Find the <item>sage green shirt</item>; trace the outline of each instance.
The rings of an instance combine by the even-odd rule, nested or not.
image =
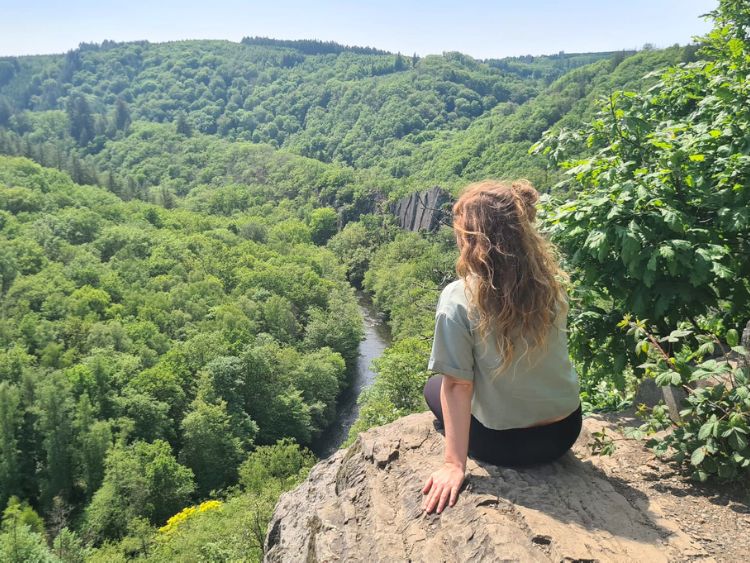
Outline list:
[[[569,359],[566,328],[566,315],[561,312],[548,334],[545,348],[525,354],[523,343],[514,343],[514,360],[493,379],[494,370],[502,364],[491,333],[485,344],[481,339],[468,313],[468,302],[463,278],[451,283],[442,291],[436,311],[434,339],[428,369],[460,379],[474,382],[471,413],[486,427],[497,430],[526,427],[545,420],[569,415],[579,407],[579,383],[577,374]]]

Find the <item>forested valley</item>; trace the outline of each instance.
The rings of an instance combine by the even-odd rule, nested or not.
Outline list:
[[[388,210],[402,196],[439,185],[455,195],[467,182],[484,178],[529,178],[544,195],[540,220],[571,275],[570,346],[581,380],[584,411],[616,410],[631,404],[639,380],[688,390],[683,422],[675,423],[664,405],[642,410],[644,425],[632,434],[674,459],[697,481],[747,480],[750,464],[750,386],[740,335],[750,316],[750,7],[742,0],[721,0],[712,17],[714,29],[694,44],[661,49],[480,60],[455,52],[420,57],[325,42],[264,39],[83,44],[64,55],[0,57],[0,561],[260,561],[267,522],[279,495],[300,481],[317,459],[307,448],[336,421],[336,400],[349,383],[364,330],[355,291],[364,291],[387,321],[394,340],[375,364],[377,381],[359,397],[360,415],[349,436],[425,408],[422,394],[439,290],[455,276],[455,238],[448,225],[430,233],[402,231]],[[695,382],[709,377],[722,383],[695,389]]]

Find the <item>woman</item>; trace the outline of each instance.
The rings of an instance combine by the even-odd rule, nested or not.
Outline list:
[[[434,340],[428,368],[440,374],[430,378],[423,390],[428,406],[445,428],[445,464],[425,482],[423,507],[428,513],[455,504],[464,476],[467,455],[500,466],[523,466],[553,461],[568,451],[579,435],[582,421],[577,374],[569,361],[566,333],[567,301],[562,283],[565,277],[556,260],[551,246],[534,227],[538,193],[526,180],[509,183],[486,181],[468,185],[453,207],[453,224],[459,250],[456,270],[459,277],[442,291],[437,308]]]

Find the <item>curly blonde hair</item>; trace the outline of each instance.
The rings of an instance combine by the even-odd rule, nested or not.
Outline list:
[[[543,348],[546,344],[546,338],[559,313],[568,311],[564,282],[568,277],[558,264],[554,247],[539,232],[534,225],[539,194],[527,180],[508,182],[486,180],[467,185],[453,206],[453,225],[460,253],[456,266],[456,273],[467,281],[469,310],[477,320],[477,330],[485,342],[494,328],[495,344],[502,361],[495,375],[507,368],[517,352],[515,344],[522,342],[525,348],[522,356],[531,351]]]

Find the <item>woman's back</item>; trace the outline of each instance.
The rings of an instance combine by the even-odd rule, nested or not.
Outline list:
[[[544,346],[528,351],[522,338],[514,341],[514,353],[512,361],[497,374],[504,360],[496,350],[494,334],[482,340],[470,313],[465,279],[461,278],[444,287],[436,312],[436,327],[429,369],[474,382],[472,413],[487,428],[499,430],[532,426],[541,422],[559,419],[571,413],[579,404],[579,384],[577,375],[568,355],[565,312],[562,306],[555,322],[549,329]]]
[[[558,264],[553,248],[534,225],[539,194],[527,181],[503,182],[488,180],[467,186],[453,206],[453,226],[459,253],[455,268],[459,279],[444,288],[437,307],[433,347],[428,367],[439,374],[429,378],[424,387],[425,402],[445,428],[445,466],[431,475],[423,489],[426,511],[436,507],[441,511],[449,495],[453,505],[464,477],[467,455],[498,465],[519,466],[550,462],[567,452],[580,434],[582,421],[578,378],[568,357],[566,330],[567,298],[563,281],[568,277]]]

